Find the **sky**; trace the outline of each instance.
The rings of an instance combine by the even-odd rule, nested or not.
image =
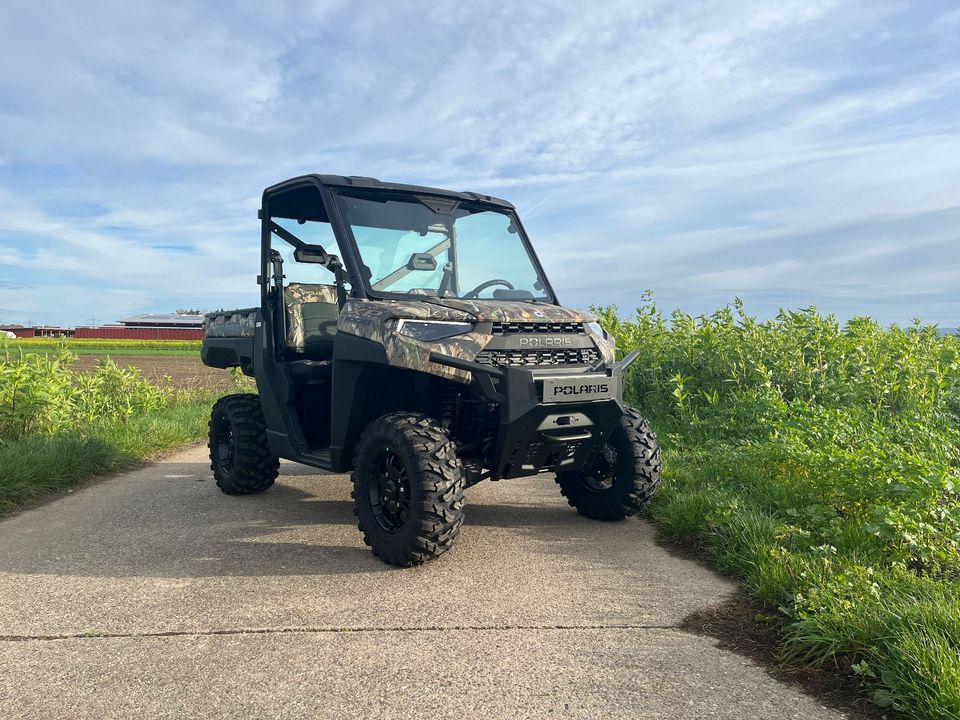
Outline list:
[[[885,324],[919,318],[953,328],[960,322],[960,8],[955,2],[864,1],[510,2],[53,2],[9,0],[0,9],[0,323],[88,324],[113,322],[133,313],[248,306],[257,302],[258,209],[261,189],[285,178],[312,172],[363,176],[498,195],[515,203],[563,305],[615,304],[629,315],[649,289],[663,308],[704,314],[741,296],[751,314],[769,318],[780,308],[815,306],[842,319],[869,313]]]

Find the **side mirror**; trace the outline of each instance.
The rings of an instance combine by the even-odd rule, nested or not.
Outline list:
[[[294,249],[294,257],[297,262],[306,263],[323,264],[327,264],[331,258],[321,246],[317,245],[309,245],[305,244]]]
[[[432,271],[436,270],[437,266],[436,258],[428,253],[415,253],[411,255],[406,267],[412,271]]]

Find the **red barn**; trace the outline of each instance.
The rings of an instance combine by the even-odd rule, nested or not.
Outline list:
[[[36,330],[32,327],[25,327],[17,325],[12,326],[0,326],[0,336],[8,332],[13,334],[17,337],[36,337]]]
[[[35,337],[52,338],[68,338],[73,336],[74,329],[56,326],[36,326],[26,327],[15,325],[0,327],[0,331],[13,333],[16,337],[31,338]]]
[[[94,327],[78,327],[75,334],[77,338],[159,340],[199,340],[203,338],[203,315],[164,314],[149,313],[120,320],[118,325]]]

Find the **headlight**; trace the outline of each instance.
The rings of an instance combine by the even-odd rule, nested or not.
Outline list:
[[[607,334],[600,325],[599,323],[595,322],[590,322],[586,324],[590,330],[595,334],[607,339]]]
[[[420,341],[429,342],[463,334],[471,331],[474,327],[473,323],[449,321],[428,321],[400,319],[395,332]]]

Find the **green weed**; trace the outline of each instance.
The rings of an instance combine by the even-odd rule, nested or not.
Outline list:
[[[145,415],[133,417],[126,421],[98,421],[82,430],[70,430],[47,435],[30,435],[0,446],[0,515],[41,498],[53,491],[61,490],[92,476],[121,469],[135,462],[150,459],[167,450],[193,442],[204,436],[211,405],[216,397],[211,395],[208,399],[195,398],[188,403],[176,403]]]
[[[783,650],[784,661],[819,665],[851,660],[875,702],[914,718],[960,718],[960,428],[960,338],[919,323],[886,329],[866,317],[843,324],[812,309],[780,313],[774,320],[760,322],[746,314],[739,301],[708,316],[694,317],[678,312],[666,319],[648,295],[631,320],[620,319],[615,308],[597,308],[603,327],[617,338],[619,352],[641,352],[626,381],[628,398],[652,418],[665,447],[666,478],[651,508],[651,517],[668,537],[704,549],[720,568],[735,575],[761,600],[781,608],[787,619]]]
[[[77,372],[70,367],[76,357],[63,345],[53,354],[26,354],[8,349],[0,355],[0,514],[41,498],[46,494],[96,474],[113,471],[204,437],[210,406],[219,394],[208,389],[174,390],[169,383],[160,387],[145,380],[136,368],[123,368],[107,357],[99,362],[92,372]],[[253,391],[251,380],[235,372],[233,381],[237,392]]]
[[[6,353],[0,360],[0,444],[32,434],[48,434],[86,426],[96,421],[125,420],[137,415],[153,412],[165,406],[171,396],[171,390],[157,387],[143,379],[139,370],[132,368],[122,368],[109,358],[101,359],[92,373],[76,373],[69,367],[75,358],[64,346],[52,355]]]

